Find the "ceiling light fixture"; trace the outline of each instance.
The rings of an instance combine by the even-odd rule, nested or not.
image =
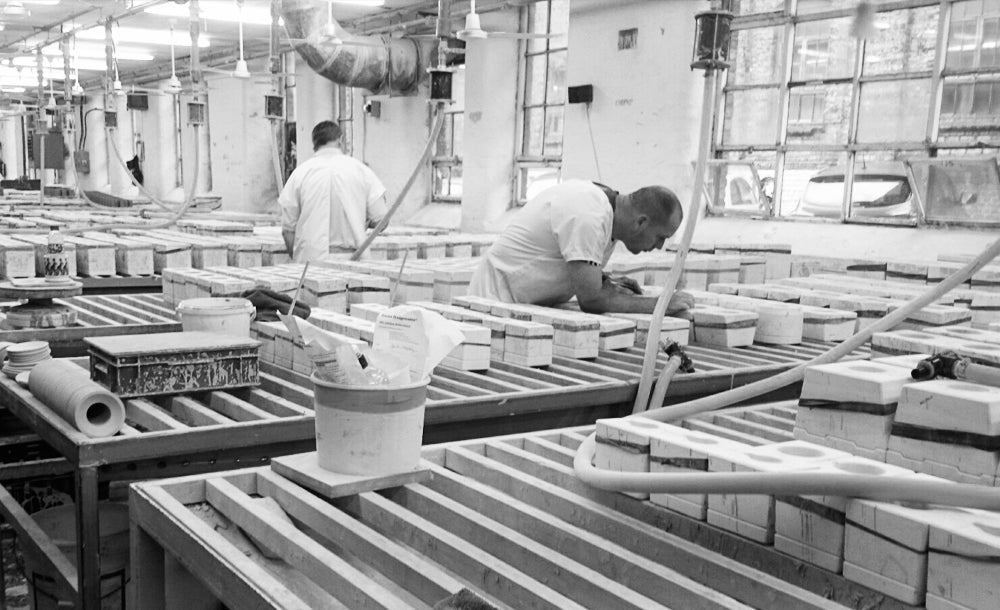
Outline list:
[[[132,27],[116,27],[114,36],[116,43],[124,42],[129,43],[165,45],[172,44],[188,48],[191,44],[190,36],[175,32],[171,28],[171,32]],[[80,32],[76,35],[83,40],[92,40],[103,41],[105,37],[103,27],[95,27]],[[210,47],[209,36],[199,35],[198,48]]]
[[[178,94],[182,91],[182,86],[176,74],[175,65],[175,52],[174,45],[170,44],[171,68],[171,75],[164,89],[169,93],[174,94]],[[173,39],[174,27],[174,20],[170,19],[169,23],[171,39]]]
[[[244,3],[243,0],[237,0],[238,14],[239,20],[238,24],[239,42],[239,58],[232,76],[242,79],[249,79],[250,75],[244,55],[243,18]]]
[[[475,39],[483,39],[487,38],[487,33],[481,28],[481,24],[479,16],[476,12],[475,0],[471,0],[470,11],[466,17],[465,28],[457,33],[457,37],[462,40]]]
[[[116,45],[115,53],[118,60],[139,61],[150,61],[156,58],[150,50],[131,47],[121,47]],[[96,59],[103,60],[106,56],[106,52],[103,45],[91,44],[83,44],[75,45],[75,56],[90,59]],[[57,57],[63,55],[61,50],[56,43],[42,48],[43,55]]]
[[[202,20],[233,22],[241,21],[249,25],[271,25],[271,20],[270,8],[266,7],[244,7],[242,17],[233,14],[231,2],[223,0],[205,0],[198,3],[199,13]],[[189,7],[185,4],[178,4],[171,1],[151,7],[145,8],[145,13],[169,17],[187,19],[190,15]],[[279,25],[284,25],[283,19],[279,19]]]

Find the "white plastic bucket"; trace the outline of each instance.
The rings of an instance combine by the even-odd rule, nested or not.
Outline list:
[[[205,331],[245,337],[250,337],[250,322],[255,316],[255,308],[250,301],[240,298],[229,298],[210,297],[183,300],[176,308],[184,331]]]
[[[313,376],[317,455],[319,466],[327,470],[352,475],[385,475],[414,471],[419,465],[428,378],[418,383],[393,388],[340,385]]]
[[[102,609],[123,608],[125,582],[128,578],[129,554],[129,518],[128,505],[124,503],[101,502],[98,506],[98,518],[101,535],[99,541]],[[75,601],[72,592],[56,585],[54,575],[45,561],[27,551],[24,556],[31,608],[38,610],[55,610],[66,607],[66,603]],[[31,516],[41,530],[47,534],[72,564],[76,566],[76,508],[74,504],[67,504],[35,512]]]

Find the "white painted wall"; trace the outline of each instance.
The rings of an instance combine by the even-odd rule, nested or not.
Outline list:
[[[461,227],[463,231],[480,232],[495,230],[494,225],[510,206],[514,178],[513,165],[517,143],[517,94],[519,63],[519,45],[517,40],[500,38],[469,41],[466,46],[465,88],[465,115],[463,145],[463,185]],[[484,28],[490,31],[518,31],[517,11],[484,14],[482,21]]]
[[[336,84],[318,75],[303,61],[295,61],[295,106],[294,110],[296,122],[297,162],[301,163],[313,155],[311,132],[316,123],[326,120],[336,120]],[[357,106],[359,113],[361,106]]]
[[[694,32],[694,13],[707,8],[707,2],[692,0],[664,2],[655,0],[613,3],[584,0],[571,2],[567,86],[593,84],[594,96],[588,125],[586,104],[566,105],[562,177],[599,180],[619,190],[628,191],[650,184],[663,184],[675,190],[685,204],[689,199],[693,180],[692,162],[697,154],[698,126],[701,114],[702,71],[690,71],[689,64]],[[633,49],[618,51],[618,31],[638,28],[638,45]]]
[[[225,107],[218,103],[213,105],[209,117],[211,133],[211,156],[214,180],[212,194],[222,198],[222,210],[255,213],[277,212],[278,189],[272,160],[271,123],[264,116],[264,97],[270,89],[269,84],[218,75],[208,78],[209,100],[225,100]]]

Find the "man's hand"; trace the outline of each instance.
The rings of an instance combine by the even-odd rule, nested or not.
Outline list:
[[[685,311],[694,307],[695,303],[694,297],[690,294],[679,290],[674,292],[667,306],[667,313],[670,314],[682,311]]]

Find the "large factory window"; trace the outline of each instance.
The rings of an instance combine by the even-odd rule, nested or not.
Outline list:
[[[432,201],[438,202],[461,203],[463,170],[462,163],[462,149],[464,114],[465,70],[460,69],[455,72],[453,83],[453,96],[455,101],[445,108],[444,122],[436,142],[432,160],[433,179],[432,184]]]
[[[993,175],[981,168],[995,164],[1000,141],[1000,0],[916,0],[890,3],[876,13],[874,27],[863,40],[855,36],[855,23],[836,3],[806,0],[793,3],[744,0],[736,2],[730,68],[726,73],[714,155],[714,181],[708,205],[714,214],[737,213],[800,219],[822,218],[853,222],[912,225],[926,222],[995,223],[1000,216],[1000,199],[991,187],[976,184],[977,176],[992,183]],[[975,167],[931,190],[914,183],[919,172],[953,177],[956,156]],[[737,191],[754,195],[733,199]]]
[[[521,139],[519,153],[516,158],[516,190],[514,200],[515,205],[521,205],[542,189],[559,182],[563,136],[563,109],[566,98],[567,33],[569,21],[569,0],[545,0],[526,5],[524,9],[525,32],[554,35],[547,38],[527,39],[524,44],[523,81],[521,112]]]

